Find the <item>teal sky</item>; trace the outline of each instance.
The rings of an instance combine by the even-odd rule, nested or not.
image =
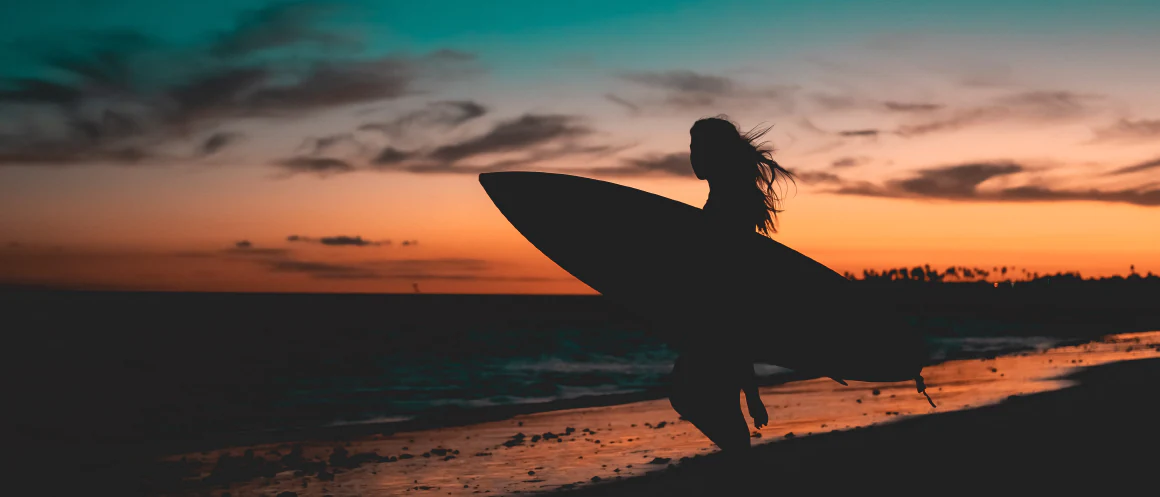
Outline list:
[[[803,46],[848,41],[884,33],[922,32],[1023,38],[1078,39],[1093,37],[1153,36],[1160,7],[1156,2],[1123,0],[1099,2],[1067,0],[1015,1],[991,0],[960,2],[830,0],[824,3],[805,1],[674,0],[666,1],[593,0],[578,2],[550,2],[523,0],[488,2],[450,0],[441,2],[372,1],[342,2],[348,9],[334,17],[337,23],[366,31],[369,50],[456,48],[481,51],[496,62],[578,51],[611,60],[645,51],[661,64],[679,60],[696,44],[705,48],[690,51],[702,58],[708,53],[746,55],[773,45]],[[272,2],[249,0],[181,3],[117,0],[49,0],[33,2],[6,2],[0,9],[0,28],[9,42],[68,36],[78,32],[111,29],[131,29],[176,42],[188,42],[234,26],[238,15],[268,6]],[[498,52],[517,48],[519,52]]]

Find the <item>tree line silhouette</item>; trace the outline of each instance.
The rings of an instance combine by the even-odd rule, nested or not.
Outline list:
[[[888,282],[960,283],[990,284],[994,286],[1011,285],[1093,282],[1110,283],[1118,282],[1160,284],[1160,275],[1154,274],[1150,271],[1144,275],[1137,272],[1133,264],[1127,276],[1115,275],[1096,278],[1085,278],[1077,271],[1069,271],[1043,274],[1014,266],[994,266],[989,269],[982,267],[951,266],[941,271],[926,264],[921,266],[892,268],[885,270],[864,269],[860,276],[848,271],[843,274],[848,280],[879,283]]]

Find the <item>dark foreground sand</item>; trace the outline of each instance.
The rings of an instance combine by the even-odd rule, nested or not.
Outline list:
[[[748,462],[729,461],[720,453],[699,457],[667,471],[561,493],[555,495],[639,496],[644,495],[687,496],[760,494],[765,495],[839,495],[849,493],[865,495],[902,494],[1047,495],[1095,492],[1099,495],[1160,495],[1160,358],[1106,364],[1078,371],[1071,378],[1079,383],[1070,388],[1014,398],[1000,404],[975,409],[918,417],[886,425],[782,441],[753,448]]]

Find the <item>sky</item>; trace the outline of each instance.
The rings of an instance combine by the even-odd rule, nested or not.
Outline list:
[[[316,2],[210,1],[175,4],[129,0],[47,0],[0,4],[0,284],[93,289],[271,292],[594,293],[534,249],[498,212],[476,181],[479,171],[560,170],[612,181],[700,206],[709,191],[688,166],[688,129],[696,119],[725,113],[745,131],[761,125],[779,163],[795,173],[774,238],[840,272],[908,266],[1015,266],[1037,272],[1079,271],[1086,277],[1160,270],[1160,66],[1155,63],[1160,5],[1153,1],[828,1],[678,1]]]

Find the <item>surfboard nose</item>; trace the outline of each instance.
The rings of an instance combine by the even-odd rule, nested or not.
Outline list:
[[[518,191],[534,186],[535,180],[545,175],[545,173],[538,173],[515,171],[506,171],[502,172],[488,172],[479,174],[479,181],[481,185],[485,190],[493,199],[497,196],[506,197]]]
[[[501,172],[489,172],[479,174],[479,182],[496,206],[506,215],[512,215],[512,209],[523,211],[541,210],[564,200],[572,200],[571,196],[576,192],[575,183],[583,178],[554,173],[523,171],[505,171]]]

